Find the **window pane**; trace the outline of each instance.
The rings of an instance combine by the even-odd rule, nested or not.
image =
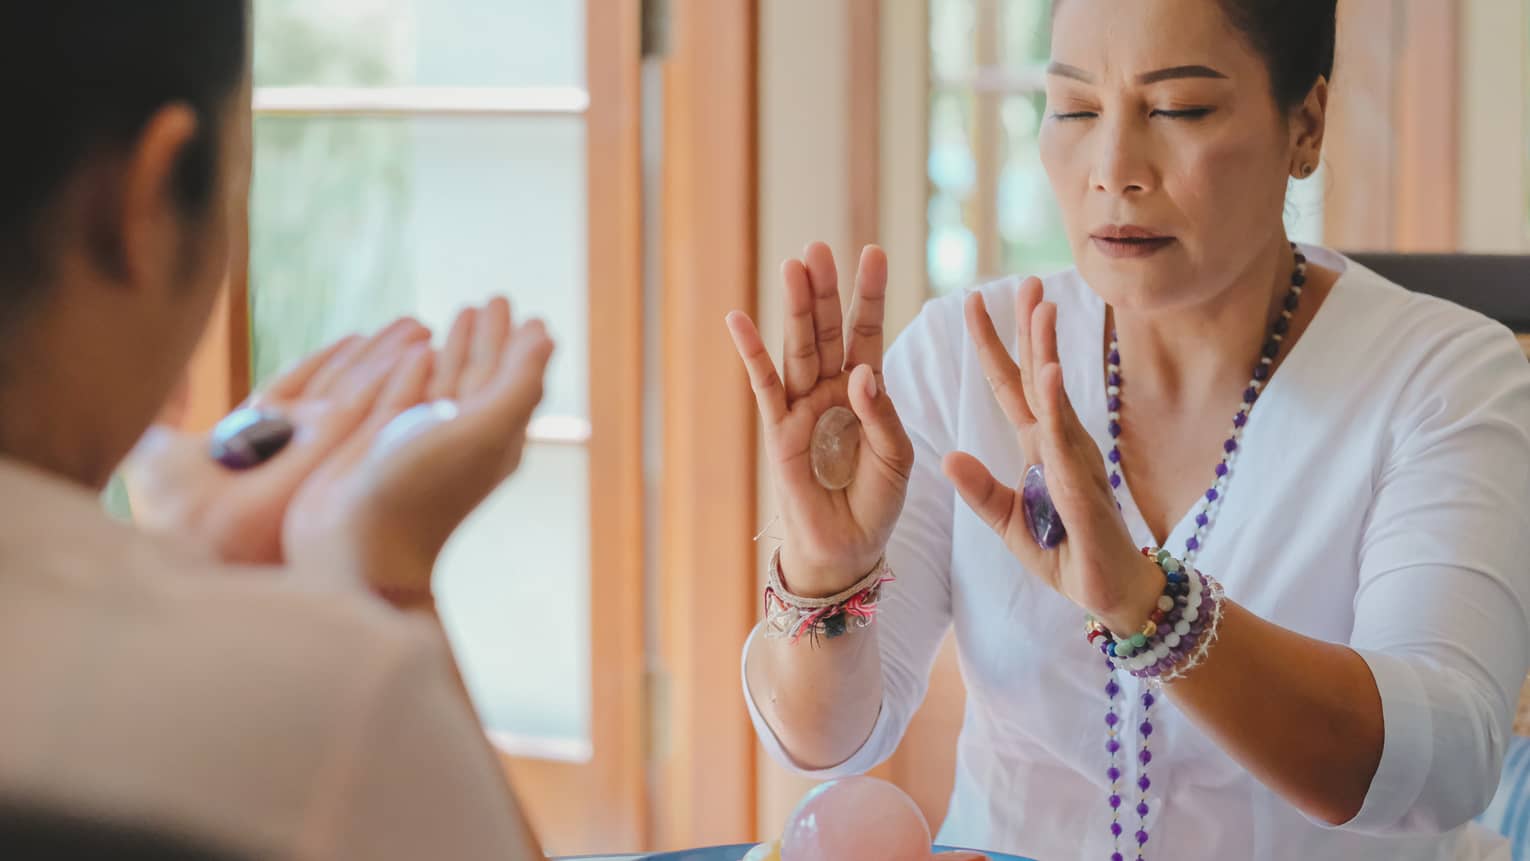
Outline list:
[[[586,739],[589,721],[589,577],[588,459],[584,447],[560,445],[533,445],[517,473],[473,517],[447,547],[437,574],[439,609],[461,661],[465,679],[488,730],[541,738]]]
[[[584,0],[255,0],[255,79],[258,86],[584,86]]]
[[[1001,235],[1003,269],[1007,274],[1040,275],[1072,266],[1072,256],[1062,218],[1040,159],[1036,140],[1047,102],[1043,93],[1006,98],[1001,110],[1003,166],[1000,173],[998,195],[998,223]]]
[[[968,92],[938,91],[932,96],[930,118],[931,123],[928,173],[930,192],[928,211],[929,229],[927,263],[932,288],[939,293],[971,287],[977,277],[977,242],[971,227],[975,222],[975,202],[973,192],[976,180],[976,166],[972,143],[973,96]]]
[[[1054,0],[1003,0],[1000,8],[1001,24],[1001,63],[1013,69],[1024,69],[1047,63],[1050,50],[1051,8]]]
[[[251,211],[251,311],[256,381],[340,334],[377,327],[401,313],[415,313],[443,337],[455,309],[495,293],[511,293],[517,317],[543,316],[559,342],[541,414],[587,416],[586,232],[583,125],[581,118],[327,118],[259,117],[256,127],[256,172]],[[588,724],[588,472],[583,448],[549,445],[532,447],[520,471],[447,549],[438,593],[470,687],[491,730],[527,735],[582,738]]]
[[[929,0],[932,71],[935,81],[965,79],[975,72],[975,0]]]
[[[497,293],[511,293],[518,316],[543,316],[560,345],[549,378],[544,414],[587,416],[585,209],[583,127],[580,118],[330,118],[260,117],[256,125],[256,169],[253,195],[251,292],[255,376],[258,383],[295,358],[333,338],[355,330],[373,328],[402,313],[413,313],[443,334],[457,308]]]

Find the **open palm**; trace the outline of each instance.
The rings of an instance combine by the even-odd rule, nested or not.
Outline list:
[[[913,448],[881,383],[887,262],[881,250],[871,246],[862,253],[848,321],[842,312],[834,257],[826,245],[814,242],[801,260],[789,260],[782,266],[786,311],[783,374],[778,374],[753,321],[740,311],[728,316],[728,327],[748,372],[762,419],[771,476],[780,502],[786,537],[780,561],[793,591],[803,595],[828,595],[844,590],[873,568],[883,553],[902,508],[913,463]],[[830,490],[817,481],[811,461],[814,430],[823,413],[836,406],[850,409],[860,421],[861,438],[849,486]]]

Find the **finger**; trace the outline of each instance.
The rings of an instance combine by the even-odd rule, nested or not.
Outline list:
[[[350,335],[340,339],[296,362],[280,373],[251,400],[251,405],[272,401],[282,401],[300,397],[311,384],[318,378],[321,371],[345,352],[357,350],[365,339],[357,335]]]
[[[495,297],[479,313],[474,325],[467,361],[460,378],[459,397],[463,399],[470,398],[494,379],[505,353],[512,327],[509,303],[504,297]]]
[[[819,377],[820,359],[817,349],[817,339],[814,315],[814,296],[807,271],[800,260],[788,260],[782,266],[781,272],[785,294],[785,346],[783,357],[786,392],[789,400],[794,400],[807,394],[816,384]]]
[[[942,461],[942,470],[964,501],[995,533],[1006,538],[1019,515],[1019,498],[1014,489],[996,480],[990,471],[972,455],[961,452],[951,452]]]
[[[1019,359],[1022,382],[1025,391],[1029,393],[1035,390],[1035,382],[1032,372],[1033,367],[1038,367],[1033,360],[1032,325],[1034,310],[1042,301],[1044,292],[1041,280],[1031,276],[1022,282],[1016,300],[1017,350],[1016,354]]]
[[[1028,427],[1036,421],[1027,399],[1027,394],[1020,368],[1010,356],[998,335],[981,292],[974,292],[965,301],[964,314],[969,336],[973,339],[982,369],[996,399],[1007,418],[1017,429]]]
[[[492,394],[488,411],[501,430],[514,438],[522,436],[545,391],[545,374],[555,347],[541,320],[532,320],[516,329],[507,339],[507,347],[496,376],[487,389]]]
[[[1041,430],[1039,446],[1042,460],[1046,465],[1048,488],[1065,523],[1086,523],[1091,504],[1099,503],[1106,509],[1115,507],[1109,486],[1105,479],[1103,462],[1098,449],[1079,425],[1064,388],[1061,366],[1052,361],[1038,371],[1038,405]]]
[[[434,365],[434,371],[427,396],[432,400],[451,399],[458,397],[461,373],[467,364],[474,326],[479,311],[474,308],[466,308],[459,312],[453,323],[446,341]]]
[[[880,460],[904,478],[909,476],[913,468],[914,454],[912,444],[898,417],[891,399],[880,384],[869,366],[861,365],[853,369],[849,382],[849,395],[852,409],[861,423],[863,436],[867,444]]]
[[[888,272],[886,254],[878,246],[867,246],[862,253],[857,273],[854,296],[851,304],[848,342],[846,350],[846,367],[869,365],[876,374],[881,375],[883,354],[883,330]]]
[[[746,313],[735,311],[727,315],[725,321],[737,351],[747,371],[760,414],[767,427],[772,426],[782,420],[787,414],[786,394],[781,379],[754,323]]]
[[[820,379],[831,378],[843,372],[844,366],[843,316],[838,288],[838,276],[836,264],[831,250],[825,243],[816,242],[809,245],[804,254],[804,261],[814,295],[814,315]]]
[[[399,365],[384,383],[374,409],[374,415],[392,417],[426,400],[432,377],[435,355],[429,344],[417,344],[407,350]]]
[[[949,851],[938,853],[933,857],[939,861],[988,861],[988,856],[982,853],[967,851]]]
[[[1041,368],[1051,363],[1060,363],[1058,351],[1056,330],[1057,322],[1057,306],[1050,302],[1042,302],[1037,305],[1032,313],[1030,330],[1031,342],[1031,364],[1033,368]]]
[[[406,317],[397,320],[362,343],[358,349],[347,349],[338,354],[335,359],[323,368],[305,391],[305,395],[319,397],[350,397],[361,390],[370,389],[395,366],[403,351],[409,344],[430,338],[430,331],[415,319]]]

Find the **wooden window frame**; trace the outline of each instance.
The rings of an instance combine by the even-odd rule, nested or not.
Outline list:
[[[344,116],[582,116],[587,142],[589,417],[540,416],[528,432],[531,443],[584,446],[588,451],[591,536],[589,742],[491,735],[534,825],[551,852],[562,854],[646,847],[649,843],[649,811],[644,768],[642,442],[642,187],[640,137],[641,6],[636,2],[619,2],[586,11],[586,88],[263,88],[256,91],[252,107],[261,114]],[[187,426],[207,429],[248,395],[252,383],[248,218],[239,232],[228,282],[191,363]]]

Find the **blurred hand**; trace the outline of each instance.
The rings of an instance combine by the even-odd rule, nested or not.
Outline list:
[[[225,562],[249,564],[276,564],[283,561],[281,530],[288,506],[301,485],[347,440],[369,421],[375,424],[412,405],[405,380],[431,368],[430,331],[413,319],[401,319],[370,337],[348,336],[296,364],[245,404],[282,413],[296,425],[293,440],[273,458],[255,469],[231,471],[211,459],[209,435],[184,433],[165,423],[152,426],[123,463],[122,472],[135,522],[146,528],[188,537]],[[172,397],[160,422],[174,421],[185,410],[181,394]]]
[[[845,590],[869,572],[882,556],[903,506],[914,457],[912,445],[881,382],[884,302],[887,280],[887,259],[880,249],[868,246],[862,254],[847,326],[842,316],[835,261],[828,246],[816,242],[805,251],[805,260],[789,260],[782,266],[786,312],[784,378],[778,374],[753,320],[741,311],[729,315],[726,322],[750,378],[762,419],[771,477],[781,506],[785,535],[780,564],[791,591],[802,596],[827,596]],[[810,449],[814,428],[825,411],[835,406],[849,407],[861,422],[861,441],[851,483],[843,490],[828,490],[819,483],[812,470]]]
[[[484,308],[461,312],[434,367],[424,363],[398,371],[390,386],[390,407],[447,401],[456,403],[455,418],[424,417],[399,433],[382,431],[401,409],[385,410],[336,450],[304,483],[286,511],[282,541],[289,560],[358,573],[368,586],[401,606],[429,604],[434,561],[457,526],[519,466],[530,418],[542,397],[544,374],[554,347],[540,320],[514,326],[508,302],[497,297]]]

